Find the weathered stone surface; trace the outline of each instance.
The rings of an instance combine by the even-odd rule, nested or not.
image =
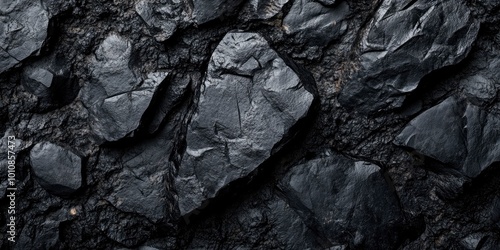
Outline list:
[[[495,162],[500,161],[500,152],[498,149],[500,145],[500,132],[497,127],[500,126],[500,118],[483,110],[477,106],[468,104],[463,100],[458,99],[454,97],[450,97],[438,105],[424,112],[411,121],[397,137],[395,142],[399,145],[411,148],[422,154],[437,160],[459,170],[465,175],[469,177],[475,177]]]
[[[293,167],[284,178],[280,186],[290,207],[296,211],[309,226],[316,229],[319,236],[323,238],[323,242],[330,247],[336,243],[340,243],[359,248],[373,247],[381,249],[388,248],[398,241],[402,234],[397,228],[403,220],[402,212],[399,207],[396,194],[391,186],[387,182],[378,166],[365,162],[356,162],[339,155],[309,161],[304,164]],[[389,230],[393,234],[386,234]]]
[[[141,82],[135,75],[128,65],[131,52],[131,45],[129,41],[124,38],[114,34],[112,34],[105,39],[96,52],[93,62],[92,73],[94,81],[84,87],[82,97],[83,101],[89,109],[91,116],[91,126],[95,134],[99,137],[108,141],[116,141],[128,135],[138,128],[144,113],[148,107],[158,87],[166,77],[167,74],[161,72],[149,74],[147,79]]]
[[[155,35],[155,39],[160,42],[165,41],[171,37],[177,29],[180,24],[187,21],[187,16],[185,2],[180,0],[171,0],[161,3],[154,0],[141,0],[135,4],[135,10],[152,30]]]
[[[115,207],[125,212],[134,213],[144,216],[152,221],[157,222],[168,217],[169,211],[168,209],[169,203],[167,186],[168,160],[172,147],[174,134],[173,126],[169,125],[160,132],[156,137],[132,146],[121,149],[111,149],[104,151],[99,160],[99,168],[105,168],[109,165],[119,169],[116,173],[109,178],[102,194],[103,198],[107,200]]]
[[[60,196],[69,196],[82,186],[82,161],[81,157],[68,150],[49,142],[42,142],[35,145],[30,152],[31,166],[40,185],[50,193]]]
[[[43,109],[52,107],[57,108],[71,103],[78,95],[80,88],[77,82],[61,70],[54,72],[50,67],[36,66],[31,67],[26,67],[22,76],[21,82],[27,91],[35,95],[38,99],[42,108]]]
[[[315,45],[325,45],[341,36],[347,30],[347,24],[344,20],[349,13],[349,5],[344,1],[332,8],[326,7],[320,3],[312,0],[296,0],[283,22],[283,27],[286,33],[295,35],[299,40],[305,43]]]
[[[469,101],[477,105],[486,105],[492,102],[496,98],[497,94],[497,89],[493,81],[481,75],[475,75],[470,77],[463,80],[462,83],[465,93]]]
[[[192,2],[193,6],[192,15],[194,22],[198,24],[202,24],[208,22],[231,12],[235,10],[235,9],[243,0],[214,0],[210,1],[200,0],[193,0]]]
[[[273,149],[295,123],[306,115],[313,100],[313,95],[303,88],[301,81],[295,72],[274,52],[260,35],[253,33],[234,32],[226,35],[213,54],[208,67],[208,72],[199,101],[198,109],[192,120],[187,133],[187,149],[176,180],[181,214],[189,213],[201,205],[203,201],[215,196],[220,189],[235,180],[245,176],[255,169],[271,155]]]
[[[252,0],[246,2],[244,6],[243,11],[248,15],[250,19],[259,19],[264,20],[269,19],[273,17],[280,12],[285,4],[289,2],[289,0]]]
[[[49,20],[47,11],[45,10],[40,1],[19,0],[17,1],[2,1],[0,4],[0,73],[6,71],[39,50],[42,46],[47,36],[47,29]]]
[[[360,69],[344,87],[338,99],[343,106],[366,113],[383,109],[397,108],[401,106],[406,94],[416,89],[422,77],[437,69],[458,63],[467,55],[475,39],[479,29],[479,25],[473,18],[468,8],[461,2],[441,0],[427,1],[405,1],[385,0],[380,7],[362,39],[360,63]]]

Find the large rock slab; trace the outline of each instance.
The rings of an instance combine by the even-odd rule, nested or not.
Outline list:
[[[21,0],[17,1],[4,1],[0,2],[0,73],[4,72],[13,67],[20,62],[39,50],[42,46],[47,36],[47,30],[49,18],[47,12],[40,1]]]
[[[416,89],[423,77],[434,70],[458,63],[467,55],[475,39],[479,29],[479,23],[474,20],[469,10],[462,1],[437,0],[431,1],[424,0],[410,1],[385,0],[380,7],[362,39],[360,63],[360,69],[344,87],[339,96],[340,103],[347,108],[354,109],[364,113],[386,109],[396,108],[401,106],[406,94]]]
[[[398,199],[393,187],[387,182],[379,167],[371,163],[356,161],[335,154],[329,157],[312,160],[292,168],[281,182],[279,188],[283,193],[290,207],[298,213],[309,228],[315,228],[316,234],[323,239],[323,243],[332,246],[334,242],[353,246],[357,249],[371,248],[384,249],[391,248],[399,241],[403,234],[400,230],[403,226],[403,216],[399,206]]]
[[[125,38],[111,33],[102,43],[97,50],[94,58],[92,58],[92,81],[82,89],[82,99],[86,106],[89,110],[90,116],[91,127],[97,136],[107,141],[116,141],[130,134],[139,127],[143,114],[149,106],[156,91],[168,74],[160,72],[154,73],[150,73],[144,81],[137,77],[128,65],[130,59],[132,46],[130,42]]]
[[[42,142],[37,144],[31,149],[30,154],[31,166],[40,185],[50,193],[60,196],[69,196],[82,186],[82,161],[81,157],[68,150],[49,142]]]
[[[215,196],[220,189],[235,180],[247,175],[272,155],[273,149],[287,134],[290,128],[300,119],[306,116],[314,98],[312,94],[302,87],[299,77],[278,55],[261,36],[255,33],[232,32],[226,35],[215,50],[209,63],[207,76],[202,89],[197,111],[193,118],[187,132],[187,148],[176,181],[181,214],[187,214],[201,205],[203,201]]]
[[[347,24],[344,19],[346,18],[349,13],[349,5],[344,1],[333,7],[327,7],[317,1],[309,0],[296,0],[283,21],[283,26],[286,33],[296,36],[298,40],[304,43],[314,45],[325,45],[341,36],[347,29]]]
[[[395,139],[395,144],[411,148],[421,154],[425,155],[441,162],[454,169],[458,170],[466,176],[472,178],[477,176],[495,162],[500,161],[500,132],[498,128],[500,125],[500,117],[499,117],[465,101],[454,97],[449,98],[432,108],[424,112],[411,121]]]

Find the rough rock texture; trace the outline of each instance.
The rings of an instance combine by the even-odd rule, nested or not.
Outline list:
[[[67,196],[71,194],[81,187],[82,183],[82,159],[76,154],[50,142],[42,142],[37,144],[31,149],[30,154],[31,165],[34,173],[37,178],[41,186],[51,193],[62,196]]]
[[[424,112],[411,121],[396,139],[397,144],[411,148],[424,155],[428,156],[459,170],[468,177],[475,177],[494,163],[500,161],[500,131],[498,127],[500,120],[499,116],[488,112],[475,105],[468,104],[463,100],[459,100],[454,97],[450,97],[438,105]]]
[[[131,44],[125,38],[112,34],[105,39],[96,52],[95,58],[92,58],[92,75],[94,80],[83,89],[83,99],[91,114],[91,126],[97,136],[108,141],[115,141],[121,139],[131,132],[138,128],[142,117],[149,105],[157,88],[166,77],[166,73],[153,73],[149,74],[147,79],[141,83],[132,70],[128,66],[131,53]]]
[[[226,35],[216,49],[210,60],[198,106],[187,132],[187,148],[176,182],[179,198],[179,208],[182,214],[188,213],[199,207],[207,199],[215,197],[219,190],[233,181],[249,174],[273,154],[273,150],[281,140],[287,136],[291,127],[300,119],[306,116],[314,98],[312,94],[305,89],[299,77],[269,46],[265,39],[255,33],[233,32]]]
[[[283,21],[283,27],[287,34],[292,34],[303,43],[313,45],[325,45],[334,40],[339,38],[347,29],[347,24],[344,20],[349,13],[349,5],[344,1],[333,7],[326,7],[321,3],[311,0],[298,0],[300,1],[295,1],[289,12]]]
[[[473,18],[469,10],[464,3],[451,1],[405,1],[385,0],[375,15],[362,39],[362,44],[360,50],[360,70],[344,88],[339,99],[341,103],[347,107],[363,112],[370,112],[386,108],[396,108],[401,106],[406,94],[416,89],[424,76],[434,70],[460,62],[468,53],[479,29],[479,25]]]
[[[49,21],[48,14],[41,1],[34,2],[27,0],[20,0],[16,1],[1,1],[0,6],[0,73],[8,70],[39,50],[42,46],[47,36],[47,30]]]
[[[1,0],[0,11],[0,225],[7,225],[15,215],[15,232],[0,231],[0,249],[395,249],[412,250],[435,249],[497,249],[500,244],[500,70],[500,2],[495,0],[140,0],[129,1]]]

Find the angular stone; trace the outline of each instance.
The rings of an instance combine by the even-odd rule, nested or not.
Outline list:
[[[176,186],[179,196],[179,207],[182,214],[187,214],[200,206],[202,202],[217,195],[219,190],[233,181],[247,175],[272,155],[274,147],[285,137],[292,126],[307,114],[314,97],[301,86],[302,82],[297,75],[277,54],[260,35],[253,33],[228,33],[220,43],[213,54],[209,63],[207,75],[199,101],[197,113],[193,117],[187,133],[187,149],[176,180]]]
[[[299,40],[312,45],[325,45],[341,36],[347,30],[347,24],[344,20],[349,13],[349,5],[344,1],[332,8],[326,7],[320,3],[312,0],[296,0],[283,22],[283,27],[286,33],[295,35]]]
[[[300,215],[309,228],[315,228],[318,236],[323,239],[324,244],[330,245],[334,243],[351,244],[357,249],[371,248],[384,249],[390,248],[402,238],[403,233],[397,231],[402,229],[403,218],[396,193],[386,180],[378,166],[365,162],[356,162],[339,155],[334,155],[330,157],[311,160],[304,164],[293,167],[286,175],[279,186],[283,193],[290,207]]]
[[[55,195],[62,196],[69,196],[82,186],[82,161],[81,157],[68,150],[49,142],[42,142],[35,145],[30,152],[31,166],[40,185],[49,192]]]
[[[395,144],[411,148],[422,154],[437,160],[461,171],[465,176],[473,178],[477,176],[492,164],[500,160],[500,132],[498,128],[500,125],[500,118],[483,110],[477,106],[469,104],[454,97],[450,97],[438,105],[424,112],[411,121],[395,139]]]
[[[185,2],[180,0],[171,0],[160,3],[158,1],[150,0],[142,0],[136,3],[135,8],[136,11],[155,34],[156,41],[163,42],[170,38],[174,33],[182,22],[187,22],[187,16]]]
[[[497,89],[493,81],[481,75],[475,75],[465,79],[461,82],[468,100],[472,103],[478,105],[486,105],[492,102],[496,98],[497,94]]]
[[[45,10],[40,1],[19,0],[17,1],[2,1],[0,4],[0,73],[4,72],[11,68],[41,48],[47,36],[47,29],[49,20],[47,11]]]
[[[193,5],[192,16],[195,23],[200,24],[206,23],[219,17],[234,11],[237,6],[243,1],[241,0],[213,0],[209,1],[201,0],[192,0]]]
[[[282,8],[285,4],[289,2],[289,0],[252,0],[246,2],[243,11],[249,15],[250,19],[255,19],[264,20],[269,19],[273,17],[280,12]]]
[[[401,106],[406,94],[416,89],[422,77],[437,69],[458,63],[467,55],[475,39],[479,29],[479,23],[474,21],[468,8],[461,2],[442,0],[429,1],[425,0],[409,1],[385,0],[380,7],[362,39],[360,68],[346,84],[340,94],[339,100],[342,105],[350,109],[355,109],[363,113],[367,113],[379,110],[397,108]]]
[[[82,97],[83,101],[90,112],[91,127],[97,136],[108,141],[116,141],[128,135],[139,127],[143,114],[149,106],[154,95],[159,86],[166,77],[166,73],[158,72],[149,74],[146,80],[141,82],[140,79],[136,78],[134,73],[128,66],[131,50],[131,45],[129,41],[122,37],[112,34],[105,39],[96,52],[92,67],[93,82],[84,86]]]

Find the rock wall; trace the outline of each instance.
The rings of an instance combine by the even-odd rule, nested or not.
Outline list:
[[[0,2],[0,177],[1,249],[442,249],[498,249],[500,242],[500,100],[497,91],[500,86],[500,2],[488,0],[267,0],[225,1],[143,0],[117,1],[9,0]]]

